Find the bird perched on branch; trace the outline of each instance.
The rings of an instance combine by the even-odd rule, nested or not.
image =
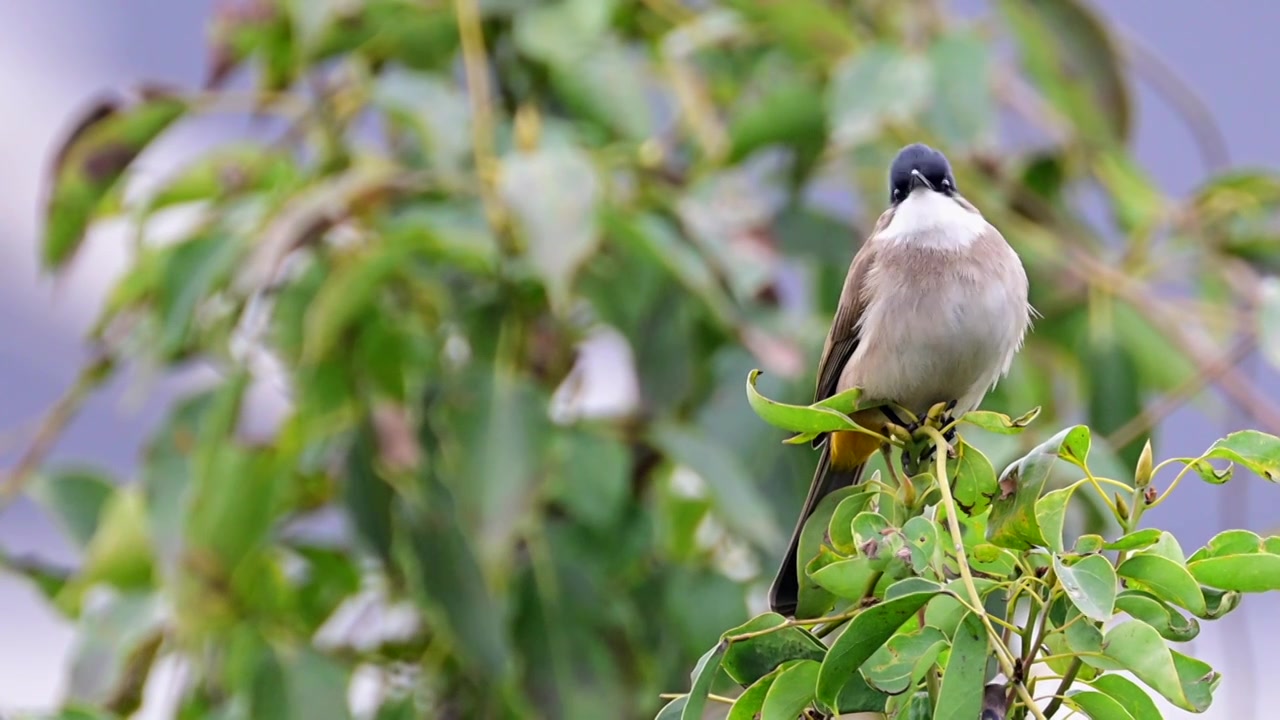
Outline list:
[[[1030,324],[1032,311],[1028,303],[1028,281],[1020,259],[998,231],[959,192],[949,161],[941,152],[920,143],[900,149],[889,171],[889,206],[852,260],[818,367],[814,402],[854,387],[863,389],[863,406],[882,403],[882,407],[858,411],[852,418],[861,426],[881,432],[890,423],[914,429],[893,410],[895,405],[921,418],[941,402],[955,418],[974,409],[1009,368]],[[796,557],[802,527],[821,500],[831,492],[858,482],[868,460],[883,447],[880,439],[871,434],[841,431],[814,438],[822,452],[807,497],[769,595],[773,611],[794,615],[806,558]]]

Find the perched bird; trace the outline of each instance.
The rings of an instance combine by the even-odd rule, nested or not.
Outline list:
[[[949,403],[954,417],[976,408],[990,389],[1006,373],[1030,325],[1032,310],[1028,303],[1028,280],[1019,257],[981,212],[959,194],[950,164],[942,153],[921,143],[901,148],[889,171],[889,205],[851,263],[818,367],[814,402],[854,387],[863,389],[863,404],[895,403],[922,418],[937,403]],[[794,615],[806,558],[796,557],[801,529],[820,501],[829,493],[859,481],[866,463],[881,448],[878,439],[865,433],[835,432],[813,440],[822,453],[789,547],[769,593],[770,604],[776,613]],[[854,419],[862,426],[879,430],[888,421],[903,425],[889,406],[856,412]]]

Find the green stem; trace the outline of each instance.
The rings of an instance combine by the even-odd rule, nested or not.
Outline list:
[[[1005,675],[1013,683],[1019,696],[1037,720],[1048,720],[1035,704],[1023,682],[1016,681],[1013,653],[1000,642],[1000,636],[995,630],[983,605],[981,597],[977,590],[969,567],[958,520],[958,509],[951,492],[946,471],[946,461],[949,445],[940,432],[926,425],[920,429],[932,438],[935,445],[937,477],[961,576],[967,592],[974,605],[974,612],[986,628],[988,635],[993,641],[997,658]]]
[[[1045,715],[1051,718],[1061,705],[1063,696],[1073,682],[1082,664],[1081,657],[1076,657],[1072,661],[1068,669],[1054,693],[1054,697],[1045,709]]]

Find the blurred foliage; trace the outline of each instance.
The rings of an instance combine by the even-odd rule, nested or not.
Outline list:
[[[3,502],[28,488],[83,552],[74,570],[7,556],[81,630],[63,717],[122,717],[138,706],[152,669],[163,662],[181,670],[179,717],[349,717],[348,687],[361,717],[396,718],[650,717],[706,647],[762,604],[763,586],[816,458],[756,420],[740,392],[745,372],[762,366],[769,396],[802,399],[849,261],[885,203],[885,167],[898,146],[920,139],[952,158],[960,187],[1022,254],[1041,319],[1011,375],[987,401],[993,411],[1043,405],[1042,426],[1086,415],[1099,431],[1090,458],[1098,474],[1122,477],[1160,416],[1214,382],[1274,432],[1280,415],[1232,366],[1257,335],[1275,341],[1275,297],[1263,276],[1280,265],[1280,177],[1244,170],[1210,180],[1185,200],[1167,197],[1126,150],[1134,110],[1122,42],[1079,0],[999,1],[981,22],[957,22],[940,2],[593,0],[245,0],[220,3],[212,21],[209,84],[198,91],[150,86],[97,103],[70,132],[53,168],[42,257],[50,272],[67,266],[96,223],[123,218],[137,230],[131,265],[108,298],[92,336],[95,360],[4,485]],[[86,393],[122,369],[214,367],[218,380],[176,406],[127,482],[79,468],[43,467],[42,456]],[[175,128],[226,111],[269,119],[270,138],[226,143],[142,183],[132,162]],[[974,438],[997,468],[1037,444],[1031,434]],[[262,398],[282,389],[287,412],[264,430]]]

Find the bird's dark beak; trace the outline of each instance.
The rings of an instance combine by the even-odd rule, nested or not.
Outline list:
[[[911,184],[911,191],[919,187],[924,187],[932,190],[936,190],[933,186],[919,170],[913,169],[912,171]]]

